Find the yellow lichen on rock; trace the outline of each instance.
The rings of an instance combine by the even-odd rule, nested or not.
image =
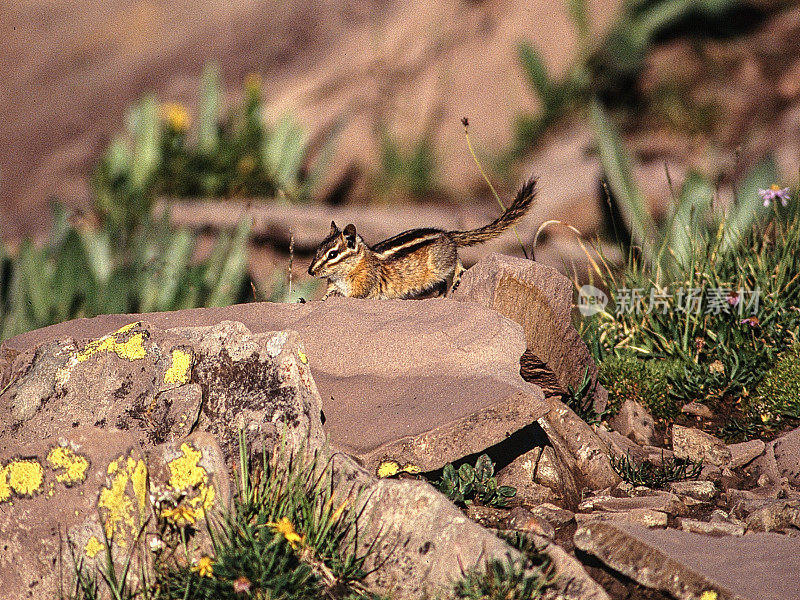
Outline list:
[[[208,471],[198,464],[203,454],[188,443],[184,442],[180,448],[182,455],[168,463],[170,474],[169,485],[173,490],[188,493],[194,490],[197,494],[188,500],[198,519],[204,518],[205,512],[213,506],[216,493],[213,485],[208,484]]]
[[[19,496],[31,496],[40,491],[41,491],[44,478],[44,470],[37,460],[14,460],[5,465],[0,471],[0,502],[4,502],[10,500],[13,494]]]
[[[164,383],[169,384],[185,384],[189,382],[192,357],[191,353],[178,349],[174,349],[171,354],[172,361],[171,365],[164,375]]]
[[[140,322],[136,322],[125,326],[113,333],[91,342],[86,345],[83,350],[79,352],[75,355],[75,359],[79,362],[83,362],[100,352],[111,352],[116,354],[121,358],[131,361],[142,359],[146,357],[146,351],[143,345],[144,337],[144,332],[139,332],[135,333],[128,339],[124,341],[119,341],[124,335],[140,324]]]
[[[147,468],[143,460],[138,460],[131,474],[131,478],[134,494],[138,502],[139,514],[144,519],[147,497]]]
[[[99,552],[105,548],[104,544],[100,542],[96,536],[91,536],[87,542],[84,548],[86,555],[90,558],[94,558]]]
[[[68,486],[82,482],[86,479],[86,474],[89,466],[89,462],[87,458],[74,452],[71,448],[58,446],[51,449],[47,457],[47,461],[53,470],[63,469],[63,472],[56,474],[56,480]]]
[[[102,489],[98,501],[98,506],[101,510],[101,517],[104,524],[107,539],[113,539],[115,535],[124,534],[126,525],[130,528],[131,536],[135,536],[138,528],[144,518],[144,509],[146,497],[147,468],[143,460],[136,460],[129,456],[126,461],[121,457],[109,464],[108,471],[110,478],[109,486]],[[136,500],[140,523],[137,525],[134,515],[134,500]],[[132,484],[133,494],[128,494],[128,481]],[[118,543],[122,546],[128,545],[123,536]]]
[[[379,478],[386,478],[394,476],[402,472],[413,474],[418,474],[422,471],[418,466],[408,463],[401,466],[399,462],[389,459],[381,462],[378,467],[376,473]]]
[[[176,490],[182,490],[187,488],[196,486],[207,481],[207,473],[205,469],[198,464],[202,456],[200,451],[195,449],[188,443],[184,442],[180,448],[182,455],[168,463],[170,474],[169,486]]]

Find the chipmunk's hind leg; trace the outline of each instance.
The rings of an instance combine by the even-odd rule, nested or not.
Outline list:
[[[465,270],[460,258],[457,259],[453,274],[452,284],[448,295],[452,294],[456,290],[460,284],[462,275]]]

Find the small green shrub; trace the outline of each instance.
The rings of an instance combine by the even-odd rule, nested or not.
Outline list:
[[[247,275],[245,247],[249,234],[249,223],[242,221],[234,232],[222,232],[208,257],[202,260],[193,260],[197,238],[187,230],[173,230],[167,216],[159,220],[141,216],[131,230],[120,228],[106,220],[98,227],[77,227],[68,222],[66,210],[54,204],[54,223],[50,238],[43,247],[38,247],[29,240],[23,241],[15,255],[4,251],[0,242],[0,340],[34,329],[79,317],[91,317],[102,314],[166,311],[203,306],[224,306],[248,300],[248,293],[244,285]]]
[[[599,377],[601,384],[609,391],[609,414],[616,414],[623,403],[627,400],[634,400],[649,410],[655,419],[670,420],[679,414],[681,404],[671,396],[672,381],[682,373],[679,363],[673,360],[646,360],[630,356],[608,357],[601,363]]]
[[[696,463],[690,459],[684,460],[675,459],[674,457],[667,459],[662,458],[661,464],[657,465],[647,461],[637,465],[629,456],[610,456],[611,466],[623,480],[633,485],[654,488],[658,488],[670,482],[697,478],[702,470],[702,462]]]
[[[236,600],[247,597],[281,600],[381,600],[359,583],[364,577],[363,563],[371,548],[367,548],[364,555],[358,554],[356,525],[358,498],[336,495],[330,465],[320,464],[317,457],[302,451],[289,457],[280,451],[271,456],[265,455],[251,472],[242,433],[240,437],[240,471],[239,490],[231,512],[208,522],[213,551],[187,566],[186,541],[183,537],[172,539],[161,526],[158,534],[147,533],[151,540],[159,541],[160,549],[144,548],[143,555],[148,564],[136,584],[129,572],[130,561],[120,570],[115,567],[109,550],[105,566],[98,574],[80,562],[76,562],[76,580],[71,593],[61,596],[70,600],[92,600],[109,597],[124,600],[139,598],[146,600]],[[187,527],[180,536],[194,535]],[[143,538],[136,546],[145,546]]]
[[[787,417],[800,420],[800,345],[795,345],[781,356],[772,368],[768,371],[756,390],[755,396],[752,403],[751,412],[756,412],[765,423]]]
[[[457,471],[452,464],[445,465],[440,481],[436,484],[439,490],[456,504],[467,505],[474,501],[481,505],[497,507],[505,507],[516,494],[516,489],[510,486],[498,486],[494,473],[494,465],[488,455],[484,454],[478,458],[474,467],[466,463],[461,465]]]
[[[595,410],[594,401],[594,396],[596,385],[589,374],[589,369],[587,365],[584,375],[580,384],[576,387],[568,385],[567,393],[562,396],[562,401],[569,407],[583,420],[589,424],[596,424],[601,422],[606,415],[610,414],[608,407],[603,413],[599,413]]]
[[[425,135],[421,138],[408,150],[404,150],[398,140],[390,132],[387,127],[383,126],[378,129],[377,135],[380,149],[380,171],[376,178],[375,185],[379,192],[385,195],[394,192],[398,192],[409,194],[413,196],[421,196],[434,190],[436,183],[437,166],[435,153],[432,142],[429,136]]]
[[[453,585],[453,593],[456,598],[468,600],[536,600],[542,597],[544,589],[552,582],[546,573],[548,565],[546,561],[544,565],[535,565],[529,558],[516,561],[510,559],[506,561],[489,561],[483,570],[477,569],[467,572],[464,577]]]
[[[234,197],[282,197],[294,200],[307,200],[331,157],[333,135],[312,168],[309,164],[307,132],[287,113],[270,126],[265,123],[261,96],[261,84],[258,75],[250,75],[245,82],[243,102],[223,116],[221,109],[221,82],[217,67],[209,66],[203,72],[195,136],[191,135],[192,120],[187,109],[181,105],[172,103],[161,105],[151,95],[129,111],[126,134],[114,139],[100,161],[93,179],[96,210],[120,222],[136,213],[147,213],[155,196],[227,198]]]

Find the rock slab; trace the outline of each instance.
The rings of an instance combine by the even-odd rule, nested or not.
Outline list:
[[[322,399],[326,430],[334,447],[354,455],[373,472],[384,458],[413,464],[423,471],[435,470],[466,455],[481,451],[537,420],[549,410],[538,387],[525,382],[519,375],[519,358],[525,350],[525,337],[520,327],[489,308],[443,299],[416,301],[373,301],[334,297],[325,302],[301,304],[254,303],[225,308],[196,309],[141,315],[110,315],[71,321],[18,336],[3,343],[0,356],[20,358],[21,353],[49,340],[71,337],[77,340],[102,336],[134,321],[144,320],[156,327],[182,329],[188,337],[194,327],[214,326],[225,320],[241,322],[252,335],[293,329],[303,341],[301,372],[309,367]],[[7,381],[11,368],[7,357],[5,372]]]
[[[669,529],[665,530],[649,529],[631,524],[600,522],[590,522],[579,527],[573,538],[578,548],[595,556],[610,567],[646,586],[667,592],[680,600],[696,600],[705,591],[717,592],[717,600],[784,600],[800,597],[800,538],[767,533],[752,534],[741,537],[714,537]]]

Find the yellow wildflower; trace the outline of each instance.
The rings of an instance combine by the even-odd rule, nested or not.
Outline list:
[[[277,532],[283,535],[287,541],[291,544],[294,549],[297,549],[298,545],[303,545],[306,536],[298,534],[290,520],[286,517],[283,517],[277,522],[268,523],[267,525],[272,528]]]
[[[717,600],[718,596],[717,592],[712,590],[705,590],[700,596],[700,600]]]
[[[197,573],[202,577],[213,577],[213,559],[207,555],[203,555],[198,561],[196,565],[192,567],[192,571]]]
[[[169,128],[176,132],[182,133],[188,130],[190,122],[190,118],[189,113],[186,107],[178,103],[167,103],[162,106],[162,115]]]
[[[256,72],[252,72],[247,74],[244,80],[244,87],[246,91],[252,94],[259,94],[261,90],[262,84],[262,78],[260,74]]]
[[[246,155],[241,158],[237,164],[237,170],[241,175],[246,176],[252,173],[256,166],[256,162],[255,158],[251,155]]]
[[[196,522],[196,518],[195,511],[191,508],[181,504],[171,509],[165,509],[161,511],[161,517],[170,521],[179,527],[185,527]]]

